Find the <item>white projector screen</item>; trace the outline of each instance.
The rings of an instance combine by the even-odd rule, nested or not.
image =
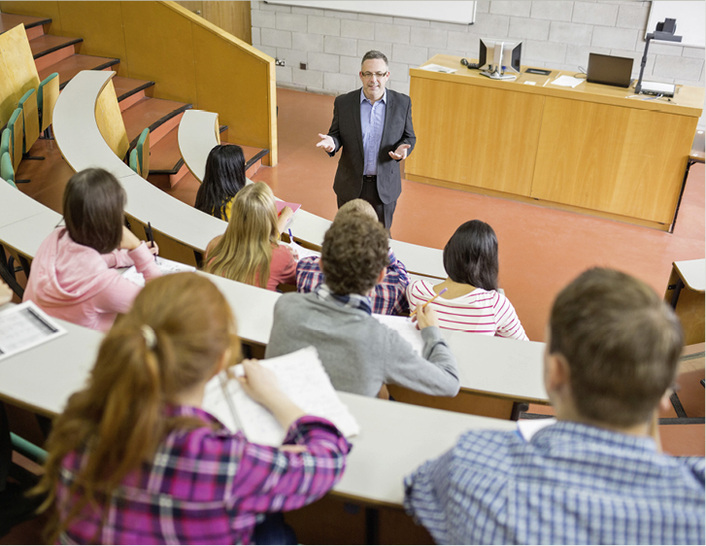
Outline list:
[[[402,1],[374,1],[369,0],[347,1],[285,0],[266,0],[266,3],[326,9],[351,12],[392,16],[464,24],[471,24],[475,21],[476,1],[441,1],[437,0],[431,1],[414,0]]]

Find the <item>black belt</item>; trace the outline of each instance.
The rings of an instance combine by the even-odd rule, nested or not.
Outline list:
[[[377,176],[375,175],[364,175],[363,177],[363,181],[366,182],[376,182]]]

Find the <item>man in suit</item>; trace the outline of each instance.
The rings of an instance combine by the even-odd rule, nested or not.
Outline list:
[[[319,134],[320,140],[316,145],[332,156],[343,147],[334,183],[334,188],[339,206],[355,198],[361,198],[371,203],[380,221],[389,232],[397,199],[401,192],[401,184],[399,162],[407,157],[414,147],[416,140],[412,124],[411,99],[406,95],[385,88],[390,75],[387,59],[383,53],[374,50],[366,53],[363,57],[359,74],[363,87],[335,98],[333,120],[328,134]]]

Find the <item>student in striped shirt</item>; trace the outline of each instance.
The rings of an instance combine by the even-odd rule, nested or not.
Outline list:
[[[246,393],[269,410],[287,432],[282,447],[272,447],[249,442],[241,432],[232,433],[201,407],[207,381],[239,360],[240,346],[234,318],[224,297],[210,280],[194,273],[177,273],[148,282],[127,314],[119,318],[104,339],[86,388],[71,396],[63,414],[57,418],[47,444],[49,454],[44,474],[35,492],[48,495],[42,509],[56,508],[48,531],[50,543],[95,544],[297,544],[292,532],[277,513],[299,508],[323,496],[342,476],[349,444],[335,426],[323,418],[308,415],[283,394],[273,374],[253,360],[244,362],[245,377],[238,379]]]
[[[407,294],[410,307],[414,308],[439,295],[430,305],[436,310],[441,328],[524,340],[528,339],[513,306],[498,288],[498,244],[496,235],[491,226],[481,220],[472,220],[461,225],[450,239],[444,249],[443,256],[444,267],[448,276],[445,281],[435,284],[425,279],[416,280],[407,287]]]

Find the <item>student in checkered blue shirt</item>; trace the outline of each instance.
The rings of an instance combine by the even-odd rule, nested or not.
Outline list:
[[[388,249],[389,261],[382,281],[374,286],[370,293],[372,312],[377,314],[408,315],[410,310],[406,294],[406,289],[410,281],[405,265],[397,259],[393,251]],[[320,257],[310,256],[298,260],[296,271],[296,283],[298,292],[311,292],[324,282],[324,276],[320,266]],[[362,199],[354,199],[343,204],[336,214],[334,221],[352,211],[358,211],[377,219],[375,211],[370,203]]]
[[[456,446],[436,460],[427,462],[405,479],[407,511],[427,528],[437,543],[470,544],[705,544],[704,458],[674,458],[661,453],[657,424],[658,407],[668,401],[668,392],[674,380],[683,340],[680,324],[672,311],[649,286],[623,273],[606,269],[592,269],[581,275],[557,296],[551,314],[544,360],[544,382],[557,419],[532,435],[515,432],[471,431],[461,436]]]

